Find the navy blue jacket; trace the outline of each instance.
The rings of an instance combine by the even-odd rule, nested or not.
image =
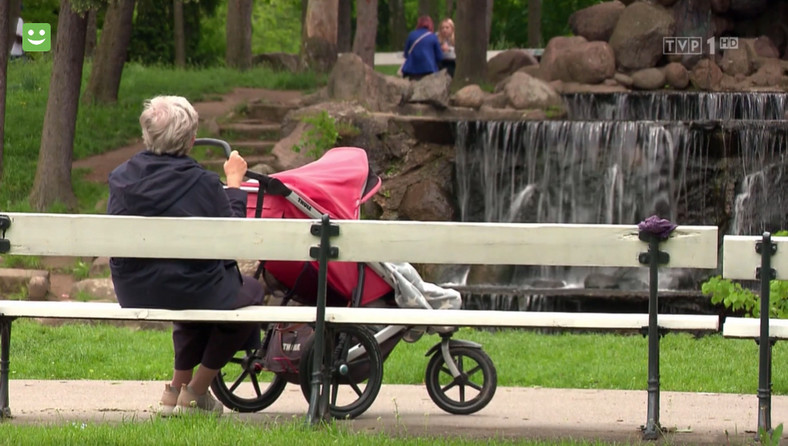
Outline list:
[[[424,28],[420,28],[410,32],[406,41],[404,55],[406,59],[402,69],[403,75],[421,75],[434,73],[439,71],[439,62],[442,60],[443,54],[439,41],[435,34]],[[430,34],[416,42],[423,34]]]
[[[192,158],[185,156],[157,155],[144,150],[117,167],[109,176],[109,197],[107,213],[113,215],[159,216],[172,217],[245,217],[246,192],[238,189],[224,189],[218,175],[203,168]],[[134,258],[116,258],[110,258],[111,274],[118,300],[122,307],[179,309],[233,309],[232,302],[240,291],[241,277],[235,260],[201,260]]]

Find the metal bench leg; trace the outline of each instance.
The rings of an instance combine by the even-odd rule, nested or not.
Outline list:
[[[10,343],[11,325],[14,318],[0,317],[0,402],[2,405],[0,408],[0,418],[4,419],[12,417],[9,402],[9,369]]]
[[[649,264],[649,314],[648,337],[648,374],[647,389],[648,393],[647,414],[647,422],[643,432],[643,440],[657,440],[661,434],[661,429],[659,417],[660,407],[659,347],[660,337],[658,322],[658,273],[659,265],[668,262],[669,258],[667,253],[659,251],[659,239],[653,235],[640,232],[640,240],[647,240],[649,244],[648,253],[641,253],[639,259],[640,263]]]
[[[761,295],[760,316],[759,361],[758,410],[758,430],[756,438],[762,433],[772,433],[771,422],[771,392],[772,388],[771,377],[771,357],[772,343],[769,332],[770,308],[770,281],[776,277],[776,272],[771,266],[771,257],[776,251],[777,245],[771,242],[771,236],[770,232],[763,232],[762,242],[756,244],[756,252],[761,255],[761,267],[756,270],[756,275],[760,280]]]

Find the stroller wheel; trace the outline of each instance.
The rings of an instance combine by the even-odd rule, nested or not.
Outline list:
[[[276,401],[283,391],[288,381],[281,375],[263,370],[260,360],[255,351],[239,351],[235,356],[218,374],[211,383],[211,388],[219,401],[232,410],[240,412],[255,412],[265,409]]]
[[[339,419],[350,419],[358,417],[370,407],[379,393],[382,384],[383,370],[383,362],[380,348],[373,334],[367,327],[346,325],[327,326],[327,351],[332,353],[332,362],[328,371],[329,393],[329,410],[332,417]],[[310,401],[314,336],[307,343],[303,358],[299,366],[299,376],[302,392],[306,399]]]
[[[451,346],[449,351],[452,360],[460,372],[460,376],[455,378],[447,366],[440,349],[431,357],[426,370],[426,387],[431,398],[438,407],[449,413],[462,415],[475,413],[485,407],[492,400],[497,386],[497,372],[491,359],[482,349],[464,346]]]

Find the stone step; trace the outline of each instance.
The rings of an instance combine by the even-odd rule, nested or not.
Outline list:
[[[289,104],[255,102],[247,105],[246,115],[251,119],[267,120],[273,122],[282,122],[284,119],[287,113],[298,108],[298,106]]]
[[[264,121],[251,119],[248,119],[239,121],[221,124],[219,133],[222,138],[226,140],[279,140],[281,136],[281,125]]]

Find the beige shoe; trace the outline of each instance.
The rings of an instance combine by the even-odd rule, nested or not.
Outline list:
[[[167,417],[171,416],[175,407],[176,407],[178,398],[180,392],[178,388],[173,387],[169,384],[165,384],[165,389],[160,400],[158,404],[158,408],[157,412],[160,416]]]
[[[172,413],[175,415],[195,413],[200,413],[213,414],[217,416],[221,415],[223,411],[223,405],[214,398],[209,391],[202,395],[197,395],[191,388],[184,384],[181,389],[177,399],[177,403]]]

